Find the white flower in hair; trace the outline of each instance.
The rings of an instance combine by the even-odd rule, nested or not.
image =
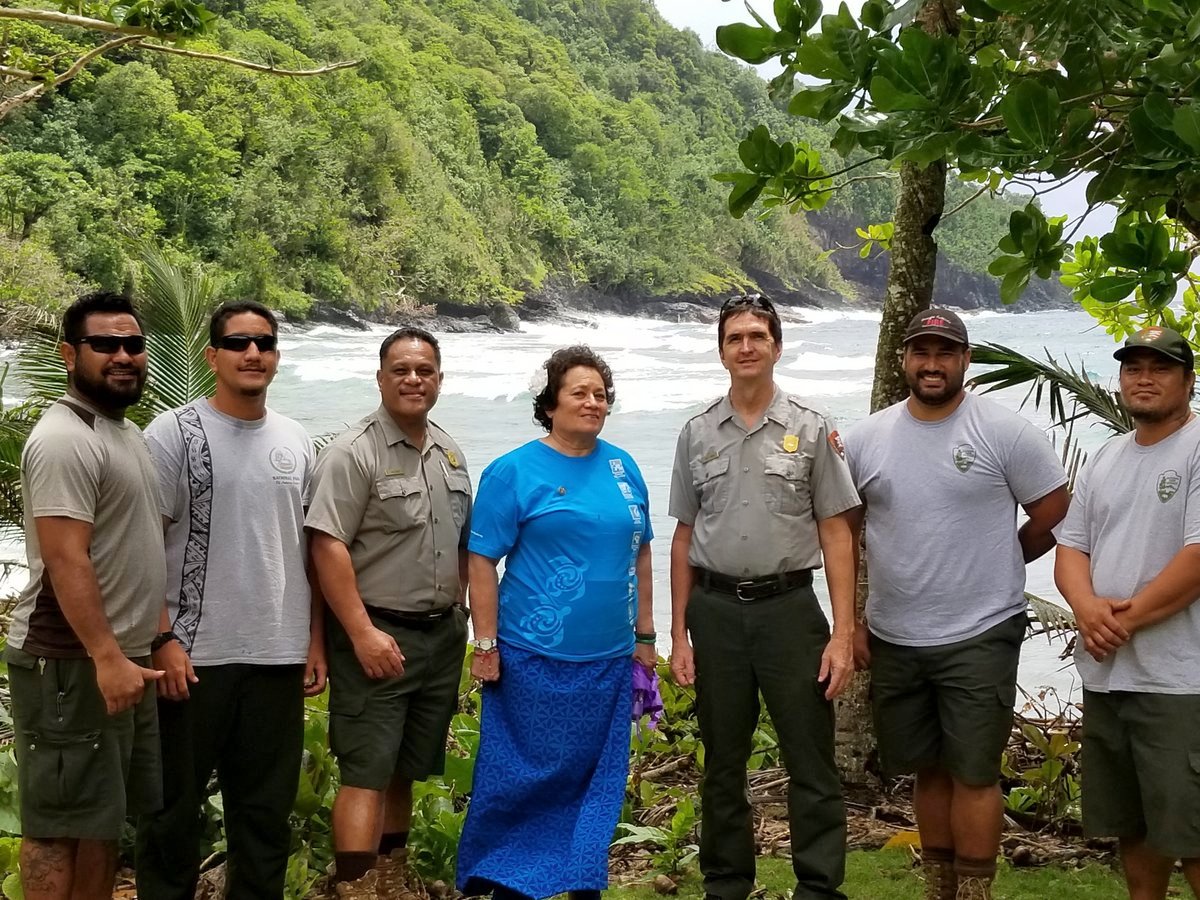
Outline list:
[[[529,381],[529,389],[532,397],[536,398],[545,390],[548,384],[548,371],[545,364],[541,364],[533,373]]]

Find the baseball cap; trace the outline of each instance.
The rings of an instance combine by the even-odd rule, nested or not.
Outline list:
[[[942,337],[958,343],[968,344],[967,330],[959,316],[949,309],[933,307],[919,313],[910,320],[902,342],[906,343],[917,337],[926,335]]]
[[[1146,349],[1154,351],[1190,369],[1194,368],[1194,355],[1191,347],[1177,331],[1161,326],[1152,326],[1143,329],[1128,338],[1123,346],[1115,351],[1113,355],[1115,359],[1122,360],[1135,349]]]

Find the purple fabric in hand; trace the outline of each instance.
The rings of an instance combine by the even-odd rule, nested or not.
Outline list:
[[[632,720],[639,723],[640,729],[642,717],[649,716],[648,728],[652,730],[656,728],[662,717],[664,708],[659,686],[658,673],[654,670],[647,670],[639,661],[633,660],[633,705]]]

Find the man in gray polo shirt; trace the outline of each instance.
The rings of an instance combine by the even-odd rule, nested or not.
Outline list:
[[[322,450],[314,477],[313,498],[305,524],[312,536],[312,557],[329,610],[330,742],[340,766],[341,786],[332,812],[337,883],[357,881],[375,866],[377,855],[402,857],[409,831],[412,782],[441,772],[448,729],[454,709],[466,644],[466,553],[471,505],[471,484],[459,446],[427,416],[438,397],[443,376],[437,340],[425,330],[408,327],[395,332],[382,342],[377,380],[382,405]],[[383,869],[388,880],[403,870],[391,861]]]
[[[25,898],[111,897],[125,816],[157,809],[162,793],[153,683],[164,674],[149,667],[152,641],[162,608],[166,573],[153,467],[140,430],[125,418],[125,410],[140,399],[148,367],[141,323],[128,299],[101,291],[78,299],[64,313],[61,352],[69,376],[67,395],[47,409],[27,440],[20,462],[30,579],[13,613],[6,655],[10,685],[22,831],[20,866]]]
[[[1084,684],[1083,823],[1087,835],[1117,837],[1131,900],[1163,900],[1175,859],[1183,859],[1183,871],[1194,893],[1200,897],[1200,604],[1200,426],[1189,404],[1195,385],[1194,354],[1185,340],[1172,329],[1151,326],[1130,337],[1114,355],[1120,362],[1120,394],[1136,426],[1132,433],[1112,438],[1091,456],[1077,480],[1072,506],[1057,535],[1056,582],[1076,615],[1079,632],[1074,658]]]
[[[991,895],[1003,815],[1003,799],[999,785],[1001,758],[1011,732],[1020,645],[1026,629],[1025,564],[1050,550],[1054,542],[1051,530],[1063,518],[1068,504],[1065,473],[1045,435],[1020,416],[963,389],[970,356],[966,327],[953,311],[932,308],[913,317],[905,334],[903,365],[910,396],[850,429],[845,438],[846,457],[865,506],[869,584],[866,627],[858,629],[858,663],[872,667],[872,701],[881,765],[888,774],[916,773],[915,802],[928,900],[981,900]],[[1019,530],[1015,525],[1018,504],[1030,518]]]
[[[833,699],[843,690],[853,673],[855,547],[847,514],[859,501],[829,421],[774,385],[773,373],[782,351],[782,327],[772,303],[762,296],[734,297],[721,307],[717,350],[730,378],[729,392],[685,424],[678,441],[671,488],[670,514],[678,520],[671,547],[672,638],[671,669],[679,684],[696,684],[698,720],[705,749],[700,860],[706,894],[726,900],[744,900],[754,888],[755,856],[752,814],[746,791],[746,768],[759,713],[760,692],[773,721],[789,777],[788,808],[796,898],[843,898],[846,814],[833,749]],[[812,575],[824,559],[834,621],[833,634],[812,590]]]

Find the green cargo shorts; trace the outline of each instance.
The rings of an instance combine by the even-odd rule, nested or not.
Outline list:
[[[918,647],[896,645],[871,635],[871,698],[881,766],[888,775],[906,774],[929,768],[940,768],[965,785],[984,786],[999,783],[1002,755],[1011,734],[1020,648],[1028,623],[1023,612],[1005,620],[977,636],[947,645]]]
[[[162,779],[155,688],[149,684],[139,704],[112,717],[107,714],[92,659],[43,659],[9,646],[5,652],[9,671],[22,833],[29,838],[66,838],[109,841],[120,839],[126,816],[153,812],[162,805]],[[150,666],[150,658],[134,659],[139,665]]]
[[[1089,836],[1145,839],[1151,849],[1171,859],[1200,857],[1200,695],[1174,695],[1126,692],[1101,693],[1084,689],[1082,767],[1082,807],[1084,831]]]
[[[330,698],[330,745],[339,765],[342,785],[383,791],[395,776],[418,781],[443,771],[446,740],[451,719],[455,711],[466,646],[467,616],[462,607],[456,607],[448,616],[429,624],[410,626],[384,620],[372,613],[372,624],[394,637],[405,659],[403,675],[397,678],[370,679],[359,664],[349,637],[333,615],[327,616]]]

